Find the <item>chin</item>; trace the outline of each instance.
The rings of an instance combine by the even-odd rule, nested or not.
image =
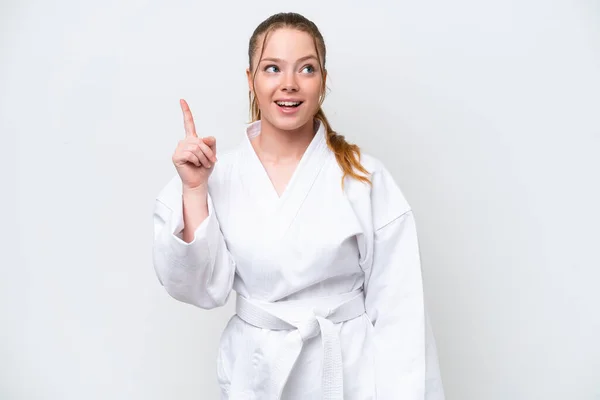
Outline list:
[[[312,123],[314,117],[300,116],[296,116],[292,117],[283,118],[279,117],[273,118],[268,118],[269,123],[276,128],[281,130],[288,131],[292,131],[297,130],[303,127],[307,124]]]
[[[281,130],[294,131],[300,129],[306,125],[309,121],[307,120],[301,120],[297,121],[282,121],[284,122],[278,124],[278,128],[283,129]]]

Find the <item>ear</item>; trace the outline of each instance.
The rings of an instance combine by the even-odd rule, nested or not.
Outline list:
[[[252,73],[248,67],[246,70],[246,72],[248,83],[248,87],[250,92],[253,92],[253,80]]]

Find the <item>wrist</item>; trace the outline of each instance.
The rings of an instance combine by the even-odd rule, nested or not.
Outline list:
[[[193,187],[188,187],[184,185],[183,184],[182,190],[182,194],[185,196],[206,196],[208,192],[208,184],[206,183]]]

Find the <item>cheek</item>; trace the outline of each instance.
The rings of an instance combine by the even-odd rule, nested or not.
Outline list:
[[[273,96],[273,94],[277,89],[279,85],[277,81],[274,77],[270,77],[266,78],[257,76],[254,85],[255,91],[257,96],[259,100],[264,99],[268,99]]]
[[[315,96],[318,98],[321,92],[321,86],[322,84],[321,79],[322,78],[314,76],[316,77],[306,78],[305,82],[304,87],[305,92],[310,93],[311,96]]]
[[[305,87],[305,93],[307,93],[310,98],[310,100],[314,102],[318,102],[321,94],[321,85],[320,81],[313,80]]]

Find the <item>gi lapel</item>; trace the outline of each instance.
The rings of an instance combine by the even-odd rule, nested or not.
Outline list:
[[[269,177],[267,172],[251,144],[251,139],[260,134],[260,120],[246,126],[242,172],[244,176],[242,180],[246,190],[263,211],[266,218],[265,222],[276,238],[281,237],[285,232],[294,219],[304,200],[308,194],[327,158],[327,151],[326,134],[324,124],[320,122],[316,133],[300,160],[281,197],[279,197]]]
[[[278,212],[277,231],[277,237],[281,238],[294,220],[304,201],[310,192],[315,182],[327,159],[328,151],[326,140],[326,134],[324,124],[319,121],[319,126],[315,136],[298,164],[297,168],[280,200]]]

